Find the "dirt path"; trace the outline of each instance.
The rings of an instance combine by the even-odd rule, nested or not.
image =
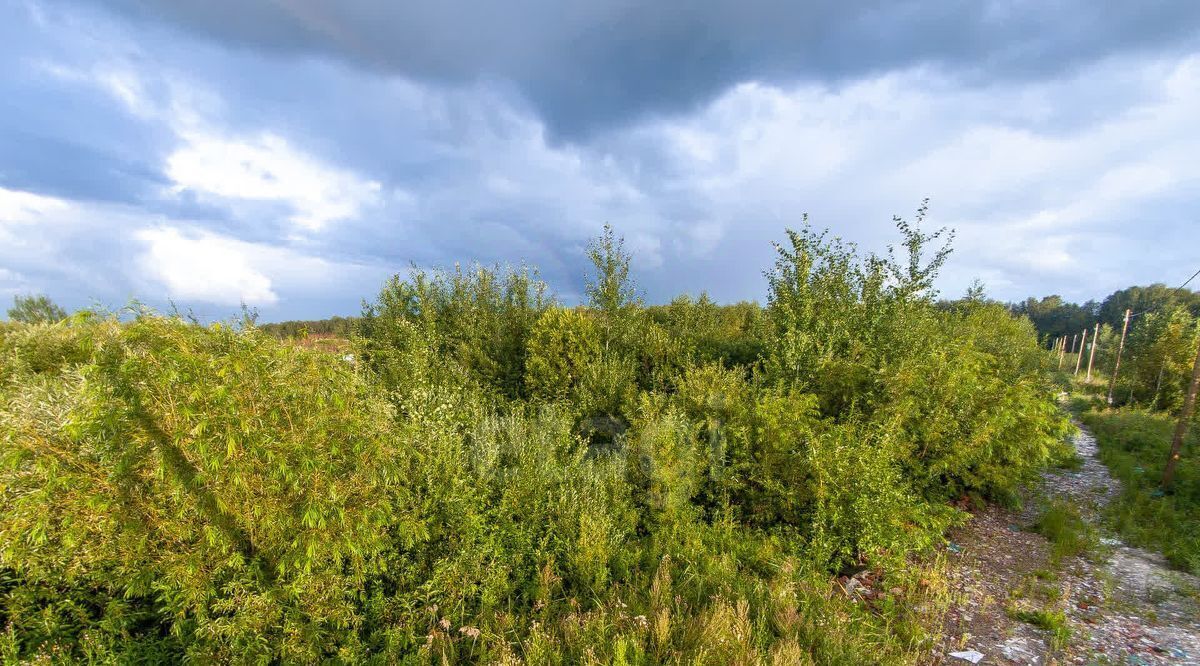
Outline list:
[[[972,662],[949,656],[951,652],[972,650],[983,654],[980,664],[1200,664],[1200,579],[1170,569],[1162,557],[1106,537],[1092,558],[1069,557],[1054,566],[1048,539],[1028,531],[1041,505],[1035,495],[1023,513],[991,507],[976,514],[969,524],[953,533],[949,555],[954,602],[946,618],[944,639],[931,656],[931,663],[953,666]],[[1091,435],[1082,429],[1074,444],[1085,463],[1075,471],[1057,470],[1044,476],[1039,497],[1060,497],[1073,504],[1091,523],[1099,525],[1099,512],[1118,490],[1118,483],[1096,456],[1096,444]]]

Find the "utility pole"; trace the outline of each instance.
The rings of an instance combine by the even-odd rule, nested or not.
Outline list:
[[[1080,370],[1083,352],[1086,348],[1087,336],[1087,329],[1085,328],[1082,334],[1082,338],[1077,356],[1076,368],[1073,375],[1077,376]]]
[[[1107,399],[1107,404],[1113,405],[1113,394],[1118,374],[1129,322],[1131,315],[1131,310],[1127,309],[1125,312],[1123,327],[1112,376],[1108,390]]]
[[[1098,339],[1099,327],[1099,321],[1095,325],[1091,350],[1089,356],[1089,363],[1085,382],[1090,383],[1092,378],[1092,371]]]
[[[1184,436],[1186,435],[1196,402],[1198,386],[1200,388],[1200,348],[1198,348],[1196,358],[1194,362],[1191,380],[1181,413],[1174,432],[1169,457],[1165,467],[1162,482],[1162,487],[1164,491],[1170,490],[1173,484],[1176,465],[1180,457]]]

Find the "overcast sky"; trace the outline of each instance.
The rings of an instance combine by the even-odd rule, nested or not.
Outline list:
[[[389,274],[418,266],[528,261],[568,303],[582,291],[585,242],[609,221],[635,253],[635,277],[652,302],[706,289],[717,300],[765,299],[762,271],[772,263],[771,243],[808,213],[814,223],[876,252],[894,240],[892,215],[911,216],[923,197],[931,197],[930,226],[951,225],[959,235],[940,284],[943,294],[956,297],[976,277],[1000,300],[1055,293],[1082,301],[1134,283],[1180,282],[1200,266],[1200,2],[1085,0],[875,2],[539,0],[415,3],[378,0],[99,0],[87,2],[0,0],[0,298],[41,292],[70,307],[123,305],[133,297],[162,308],[169,299],[206,317],[229,317],[244,300],[269,320],[355,314]]]

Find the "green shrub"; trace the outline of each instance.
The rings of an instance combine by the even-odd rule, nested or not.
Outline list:
[[[44,323],[52,324],[68,318],[68,312],[43,295],[30,295],[26,296],[16,295],[14,299],[14,305],[7,312],[8,318],[14,322],[35,324]]]
[[[900,221],[904,256],[874,257],[807,230],[791,234],[770,277],[771,305],[718,306],[704,297],[646,309],[630,276],[630,258],[611,229],[589,247],[588,305],[573,310],[556,306],[531,270],[455,269],[392,278],[354,324],[353,359],[305,349],[253,326],[205,326],[137,311],[131,320],[81,314],[57,324],[7,324],[0,328],[0,652],[6,660],[423,663],[914,663],[928,654],[941,597],[921,559],[961,515],[946,502],[965,494],[1001,499],[1062,454],[1065,429],[1032,328],[981,299],[939,308],[930,285],[949,248],[923,258],[932,236]],[[867,567],[878,584],[871,599],[851,599],[833,575]]]
[[[598,334],[591,318],[577,310],[553,307],[546,310],[532,328],[527,345],[527,360],[525,382],[529,394],[532,398],[545,401],[576,399],[588,368],[600,358],[600,347]]]
[[[500,269],[476,266],[467,271],[457,265],[453,270],[426,272],[414,269],[406,279],[393,275],[373,303],[364,303],[363,315],[357,322],[361,358],[378,373],[390,389],[406,382],[406,377],[391,372],[395,365],[402,364],[413,345],[423,346],[438,359],[438,365],[448,365],[475,385],[494,391],[498,395],[509,399],[526,397],[524,385],[526,354],[530,330],[551,304],[546,295],[546,287],[532,270],[524,267]]]
[[[194,658],[224,660],[273,656],[302,661],[356,647],[354,590],[376,570],[392,534],[410,540],[421,531],[394,496],[407,455],[389,426],[390,408],[342,362],[274,342],[260,334],[221,327],[201,328],[170,319],[143,317],[125,326],[109,320],[69,330],[93,345],[89,360],[64,366],[52,381],[21,383],[0,412],[5,509],[0,527],[0,563],[21,581],[10,603],[66,581],[88,593],[71,601],[92,608],[103,600],[103,614],[78,614],[58,603],[42,608],[84,635],[103,636],[108,650],[119,649],[122,606],[174,621],[178,643]],[[10,604],[10,623],[39,622]],[[27,650],[51,648],[28,641]]]

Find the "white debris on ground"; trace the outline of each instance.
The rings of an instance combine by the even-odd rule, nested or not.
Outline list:
[[[955,547],[946,549],[951,563],[950,578],[955,600],[947,614],[943,641],[930,656],[930,664],[961,663],[955,653],[969,650],[981,652],[980,664],[1119,664],[1132,665],[1173,664],[1200,665],[1200,578],[1170,569],[1161,556],[1106,538],[1098,562],[1076,557],[1066,559],[1054,572],[1050,562],[1048,541],[1026,530],[1037,515],[1037,501],[1030,501],[1022,514],[991,507],[976,513],[968,525],[952,534]],[[1069,500],[1085,517],[1098,525],[1102,507],[1119,492],[1118,483],[1096,457],[1096,441],[1083,429],[1073,442],[1084,464],[1076,471],[1058,470],[1044,475],[1041,495]],[[1044,610],[1064,612],[1071,635],[1063,647],[1052,650],[1048,631],[1010,617],[1009,609],[1018,602],[1028,607],[1035,601],[1025,597],[1031,586],[1055,589]]]

